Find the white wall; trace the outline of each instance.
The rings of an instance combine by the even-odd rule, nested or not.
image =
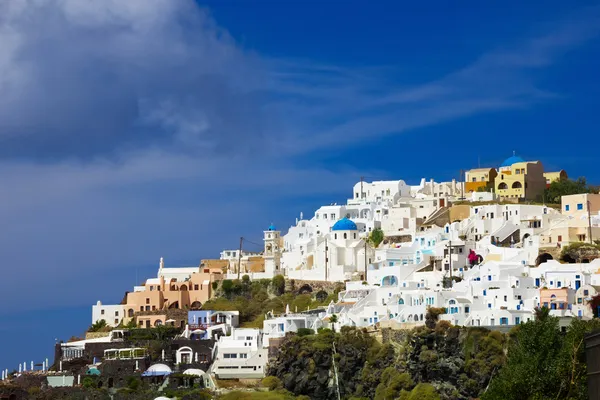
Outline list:
[[[92,324],[93,324],[102,319],[106,321],[107,325],[114,327],[118,326],[119,324],[125,316],[125,307],[122,305],[103,305],[99,300],[97,304],[92,307]]]

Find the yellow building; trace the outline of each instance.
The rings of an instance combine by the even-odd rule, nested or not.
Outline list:
[[[507,199],[526,200],[536,200],[541,201],[543,197],[543,193],[546,187],[546,180],[541,162],[537,161],[525,161],[517,156],[513,156],[504,161],[499,170],[498,175],[495,180],[495,185],[496,193],[499,197]]]
[[[498,173],[494,168],[479,168],[475,169],[471,169],[465,173],[465,189],[467,193],[472,192],[477,192],[481,188],[494,187],[495,179]]]
[[[562,170],[555,172],[546,172],[544,173],[544,177],[546,180],[546,185],[548,186],[553,182],[568,179],[568,177],[566,171]]]

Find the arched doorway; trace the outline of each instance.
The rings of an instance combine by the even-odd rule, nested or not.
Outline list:
[[[193,352],[191,348],[189,347],[182,347],[176,351],[176,362],[179,364],[191,364],[193,360]]]
[[[191,305],[190,308],[193,309],[200,309],[202,307],[202,303],[198,301],[194,301]]]
[[[305,294],[312,293],[313,289],[312,288],[309,284],[305,284],[299,289],[298,293],[301,294]]]
[[[542,253],[536,258],[535,265],[537,267],[542,264],[550,260],[553,260],[553,256],[551,254],[547,253]]]

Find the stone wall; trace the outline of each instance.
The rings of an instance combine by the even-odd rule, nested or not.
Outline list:
[[[110,334],[110,332],[86,332],[85,337],[86,340],[93,339],[101,338],[104,337],[108,337]]]
[[[410,331],[405,329],[399,330],[389,328],[385,328],[380,331],[381,332],[382,342],[385,343],[393,342],[397,343],[401,343],[405,342],[409,335]]]
[[[311,281],[309,280],[295,280],[291,279],[293,280],[286,281],[289,285],[289,290],[294,291],[301,291],[305,287],[309,287],[312,289],[312,293],[315,293],[321,290],[331,293],[335,291],[339,287],[344,288],[344,283],[342,282]]]

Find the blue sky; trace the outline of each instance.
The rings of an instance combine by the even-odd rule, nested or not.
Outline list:
[[[415,184],[422,177],[446,180],[459,177],[460,169],[497,165],[514,151],[526,159],[540,159],[548,169],[565,168],[571,177],[583,176],[600,184],[600,173],[595,162],[599,146],[597,100],[600,96],[600,4],[594,2],[543,1],[514,5],[503,2],[435,2],[421,5],[407,2],[309,1],[220,1],[114,0],[83,2],[75,0],[0,2],[0,188],[0,241],[4,278],[0,282],[0,340],[6,344],[0,352],[0,368],[14,368],[20,362],[52,356],[53,339],[81,334],[90,323],[91,305],[98,300],[114,304],[137,282],[156,273],[159,257],[165,257],[167,267],[197,264],[201,258],[216,257],[223,247],[236,247],[240,235],[260,242],[262,229],[272,222],[285,229],[302,211],[309,216],[319,204],[344,201],[361,175],[371,179],[402,179]]]

